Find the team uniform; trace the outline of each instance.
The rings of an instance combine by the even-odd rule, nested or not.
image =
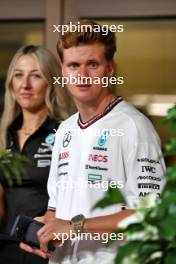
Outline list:
[[[8,129],[7,148],[9,148],[13,151],[24,156],[31,162],[25,166],[25,173],[21,177],[21,184],[18,183],[15,175],[11,174],[11,179],[13,183],[13,187],[9,186],[7,178],[2,174],[0,174],[0,184],[4,187],[5,213],[5,217],[0,227],[0,262],[6,264],[43,264],[48,263],[46,260],[28,253],[19,248],[19,241],[9,236],[10,232],[15,220],[16,216],[20,214],[26,215],[34,218],[34,217],[43,215],[46,211],[48,202],[47,183],[51,161],[52,150],[55,137],[55,133],[59,125],[57,121],[49,117],[45,121],[38,130],[33,133],[26,141],[21,151],[20,152],[17,135],[17,130],[22,126],[22,116],[20,115]]]
[[[132,208],[140,198],[150,193],[156,193],[159,197],[164,185],[164,179],[165,165],[161,156],[160,141],[150,121],[141,113],[131,105],[123,100],[121,97],[118,97],[106,107],[105,111],[87,122],[83,123],[78,113],[75,114],[61,124],[56,134],[56,139],[53,152],[50,174],[48,182],[49,204],[49,210],[56,211],[56,217],[59,218],[69,220],[75,215],[82,214],[87,218],[115,213],[121,210],[123,205],[119,204],[109,206],[103,209],[92,209],[96,202],[104,196],[108,181],[112,187],[116,185],[124,195],[128,207]],[[95,260],[99,261],[106,258],[111,252],[111,248],[106,249],[101,241],[81,240],[77,247],[77,263],[86,263],[85,256],[90,253],[94,252]],[[73,263],[73,257],[75,258],[74,248],[71,241],[66,241],[62,246],[57,248],[50,260],[49,264],[60,263]]]

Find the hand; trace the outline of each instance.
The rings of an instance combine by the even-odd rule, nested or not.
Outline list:
[[[35,220],[44,224],[45,224],[46,221],[45,216],[41,216],[39,217],[35,217],[34,220]]]
[[[52,218],[47,221],[47,222],[37,233],[38,238],[40,242],[40,247],[41,251],[47,253],[48,251],[48,246],[47,248],[48,243],[50,240],[54,240],[57,244],[59,244],[63,243],[63,240],[69,239],[69,235],[71,230],[70,222],[69,221],[55,218]]]
[[[27,244],[21,242],[19,246],[20,246],[20,248],[28,252],[41,257],[45,259],[50,257],[51,255],[51,253],[49,252],[43,252],[42,250],[35,248],[33,248]],[[48,211],[47,212],[44,216],[36,217],[33,219],[37,221],[45,224],[48,220],[54,218],[55,213]],[[56,241],[55,244],[57,245]]]
[[[46,215],[35,217],[34,220],[35,220],[44,224],[45,224],[50,220],[54,218],[55,218],[55,212],[48,211],[44,214]]]
[[[35,255],[39,256],[45,259],[49,258],[51,255],[51,253],[49,252],[44,252],[41,250],[36,248],[32,248],[32,247],[26,244],[21,242],[19,246],[20,246],[20,248],[28,252],[29,253],[31,253]]]

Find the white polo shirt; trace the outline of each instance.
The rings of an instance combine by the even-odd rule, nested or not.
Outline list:
[[[48,183],[49,201],[48,208],[56,211],[56,217],[69,220],[74,216],[78,214],[84,214],[86,218],[115,213],[121,210],[121,205],[117,204],[101,209],[92,210],[95,203],[103,197],[107,189],[108,181],[112,187],[116,185],[123,194],[129,207],[131,207],[142,197],[150,193],[155,193],[159,196],[165,182],[163,177],[165,170],[164,162],[161,158],[160,141],[150,121],[140,112],[127,102],[123,101],[121,97],[117,97],[105,110],[102,114],[98,115],[87,123],[83,123],[78,113],[75,114],[61,124],[56,134],[51,167]],[[110,249],[105,248],[101,241],[81,241],[78,246],[77,253],[78,258],[76,263],[84,263],[84,255],[93,252],[96,260],[104,259],[109,254]],[[66,241],[63,246],[58,248],[55,253],[55,257],[50,259],[50,263],[73,263],[73,248],[70,241]]]

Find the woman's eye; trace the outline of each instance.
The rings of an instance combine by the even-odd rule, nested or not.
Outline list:
[[[40,79],[41,77],[41,75],[37,74],[32,74],[31,76],[36,79]]]
[[[17,78],[22,77],[22,73],[15,73],[14,76],[15,77]]]

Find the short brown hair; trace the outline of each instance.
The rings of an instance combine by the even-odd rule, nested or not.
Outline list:
[[[89,44],[97,42],[103,44],[105,48],[105,57],[107,61],[109,61],[113,59],[114,54],[116,51],[116,43],[115,34],[108,29],[108,31],[106,35],[102,34],[103,32],[101,27],[102,26],[91,20],[81,20],[71,24],[77,26],[75,32],[72,32],[68,26],[69,30],[65,32],[63,33],[65,34],[60,34],[59,39],[57,45],[57,51],[60,58],[61,62],[63,62],[63,50],[71,47],[80,45],[81,44]],[[81,28],[82,25],[82,29],[84,26],[86,30],[82,31],[83,30],[77,30]],[[100,31],[95,30],[95,27],[96,29],[98,25],[100,29]]]

